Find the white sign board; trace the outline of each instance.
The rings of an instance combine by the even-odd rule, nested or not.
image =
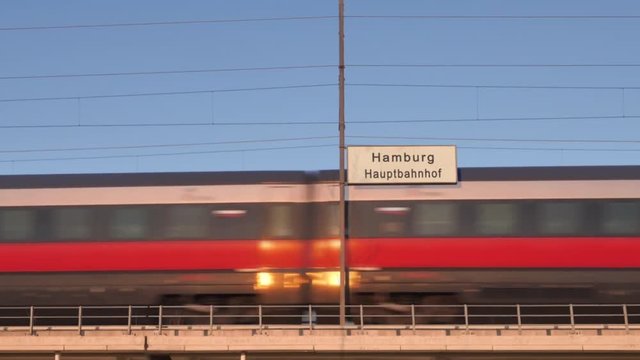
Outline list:
[[[457,184],[457,159],[455,146],[348,146],[348,184]]]

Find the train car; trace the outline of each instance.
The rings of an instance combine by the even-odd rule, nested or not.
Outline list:
[[[406,186],[349,186],[349,263],[352,270],[358,272],[360,283],[353,290],[358,302],[402,302],[421,303],[462,301],[468,303],[579,302],[640,301],[640,171],[638,166],[608,167],[461,168],[458,185]]]
[[[5,176],[0,178],[0,305],[60,305],[153,304],[212,303],[219,304],[288,303],[309,303],[308,278],[304,270],[310,267],[310,244],[311,230],[308,224],[314,188],[309,182],[309,175],[303,172],[232,172],[224,173],[101,174],[67,175]],[[330,275],[319,272],[314,275],[319,279]]]
[[[297,172],[184,173],[0,176],[0,305],[26,305],[185,304],[337,304],[339,280],[338,198],[337,171]],[[640,187],[640,166],[611,167],[461,168],[457,185],[348,186],[347,228],[351,302],[355,303],[416,304],[449,303],[579,302],[640,301]]]

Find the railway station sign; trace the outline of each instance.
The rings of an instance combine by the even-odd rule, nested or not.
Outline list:
[[[457,184],[457,159],[455,146],[349,146],[347,150],[348,162],[348,184]]]

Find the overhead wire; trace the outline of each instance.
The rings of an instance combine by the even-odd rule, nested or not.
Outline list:
[[[184,25],[215,24],[236,23],[267,22],[296,21],[321,20],[329,20],[338,19],[338,15],[317,15],[315,16],[296,16],[251,18],[217,19],[178,20],[162,21],[132,22],[86,24],[49,25],[35,26],[20,26],[0,27],[0,31],[56,30],[73,29],[105,28],[128,27],[138,27]],[[633,19],[640,19],[640,15],[377,15],[355,14],[345,16],[346,19],[375,19],[398,20],[566,20],[570,19],[579,20]]]
[[[466,84],[437,84],[415,83],[348,83],[345,85],[352,87],[401,87],[436,88],[462,88],[485,89],[563,89],[586,90],[636,90],[640,89],[640,86],[574,86],[552,85],[488,85]]]
[[[490,138],[468,137],[422,137],[400,136],[385,136],[353,135],[349,135],[348,138],[362,139],[366,138],[373,139],[386,139],[409,140],[430,140],[453,141],[469,141],[488,142],[486,141],[495,142],[539,142],[562,143],[609,143],[632,144],[640,144],[640,140],[601,139],[561,139],[529,138]]]
[[[330,139],[337,138],[337,136],[315,136],[313,137],[279,138],[267,139],[243,140],[224,141],[212,142],[183,143],[163,144],[134,145],[120,146],[102,146],[84,147],[62,148],[48,148],[30,149],[0,150],[0,153],[21,153],[44,152],[79,151],[100,150],[112,150],[135,149],[139,149],[165,147],[182,147],[199,146],[222,145],[238,144],[257,143],[284,142],[291,141],[302,141],[326,139]]]
[[[379,19],[402,20],[427,20],[431,19],[470,20],[516,20],[520,19],[525,20],[565,20],[569,19],[584,20],[626,19],[640,19],[640,15],[376,15],[356,14],[354,15],[346,15],[345,18],[352,19]]]
[[[64,157],[58,158],[40,158],[24,159],[0,160],[0,163],[27,162],[52,161],[83,160],[112,159],[110,158],[136,158],[145,157],[168,156],[193,155],[223,153],[230,153],[245,152],[262,151],[284,150],[293,149],[315,148],[326,147],[334,147],[338,144],[322,144],[318,145],[302,145],[292,146],[270,147],[255,148],[235,149],[214,150],[200,151],[179,152],[144,154],[131,154],[115,155],[93,156]]]
[[[339,16],[332,15],[324,16],[300,16],[278,17],[250,18],[222,19],[181,20],[167,21],[131,22],[93,24],[74,24],[62,25],[40,26],[24,26],[0,27],[0,31],[14,31],[37,30],[52,30],[75,29],[102,28],[129,27],[167,26],[168,25],[187,25],[210,24],[239,23],[262,22],[296,21],[337,19]]]
[[[123,72],[86,73],[68,74],[52,74],[30,75],[0,76],[0,80],[42,79],[63,78],[98,77],[125,76],[167,75],[172,74],[190,74],[205,73],[228,72],[240,72],[263,71],[295,70],[306,69],[332,68],[336,65],[292,65],[289,66],[255,67],[233,68],[220,68],[198,69],[176,70],[143,71]]]
[[[607,64],[601,63],[585,63],[581,64],[577,63],[560,63],[526,64],[523,63],[519,64],[512,63],[478,64],[471,63],[463,64],[451,64],[443,63],[421,64],[373,64],[348,64],[347,67],[358,68],[358,67],[365,68],[432,68],[430,67],[437,68],[534,68],[557,67],[561,68],[570,67],[640,67],[640,64],[636,63]]]
[[[181,123],[134,123],[112,124],[62,124],[54,125],[50,124],[22,125],[0,125],[0,129],[26,129],[71,128],[103,128],[120,127],[124,128],[133,127],[184,127],[199,126],[203,127],[234,126],[279,126],[302,125],[336,125],[336,121],[262,121],[240,122],[225,122],[217,121],[215,122]],[[474,118],[440,119],[406,119],[384,120],[356,120],[348,121],[348,124],[356,125],[361,124],[376,124],[431,123],[499,122],[542,121],[603,120],[616,120],[635,119],[640,118],[640,115],[603,115],[601,116],[564,116],[542,117],[515,117],[493,118]]]
[[[207,73],[228,72],[274,71],[285,70],[299,70],[310,69],[333,68],[338,66],[334,64],[319,64],[317,65],[298,65],[259,67],[221,68],[195,69],[171,70],[116,72],[77,73],[63,74],[42,74],[6,76],[0,76],[0,80],[48,79],[67,78],[98,77],[127,76],[140,76]],[[562,68],[571,67],[640,67],[640,64],[447,64],[443,63],[441,64],[352,64],[346,65],[346,67],[357,68],[465,68],[535,68],[558,67]]]
[[[48,97],[22,98],[0,99],[0,102],[13,102],[38,101],[78,100],[89,99],[110,98],[134,97],[151,96],[162,96],[217,93],[232,92],[261,91],[293,89],[310,88],[314,88],[334,86],[338,84],[330,83],[323,84],[311,84],[289,85],[280,86],[260,87],[238,88],[201,90],[183,91],[159,92],[130,93],[124,94],[98,95],[74,96]]]

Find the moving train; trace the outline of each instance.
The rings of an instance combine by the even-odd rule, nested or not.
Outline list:
[[[239,304],[334,304],[338,302],[339,270],[338,185],[336,171],[302,172],[281,172],[158,173],[0,176],[0,306],[10,305]],[[639,302],[640,294],[640,166],[587,167],[460,168],[457,185],[348,186],[347,228],[350,301],[354,303],[417,304],[447,303],[582,302]]]

